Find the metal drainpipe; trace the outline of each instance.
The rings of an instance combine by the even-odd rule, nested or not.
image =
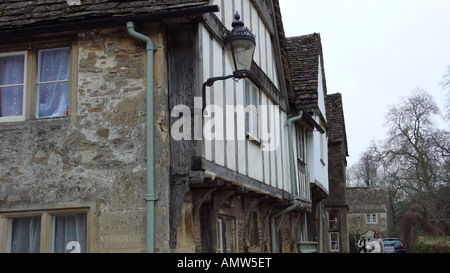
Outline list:
[[[154,53],[157,49],[150,38],[142,34],[135,31],[133,22],[127,22],[127,27],[129,35],[134,38],[142,41],[146,43],[147,59],[147,137],[147,193],[145,198],[147,205],[147,253],[154,253],[154,241],[155,229],[154,212],[155,202],[158,198],[154,190],[154,137],[153,133],[154,121],[154,110],[153,92],[154,94],[153,79]]]
[[[271,241],[271,247],[273,253],[277,253],[276,244],[276,239],[275,241],[276,236],[275,219],[280,216],[290,212],[296,208],[298,203],[296,189],[295,169],[294,158],[292,138],[292,123],[302,118],[303,116],[303,111],[300,111],[298,116],[293,117],[287,120],[286,125],[288,129],[289,161],[290,170],[291,190],[292,191],[291,196],[291,205],[282,211],[275,214],[270,217]]]

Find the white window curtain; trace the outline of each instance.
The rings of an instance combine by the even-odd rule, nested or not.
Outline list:
[[[38,56],[38,84],[37,88],[38,96],[38,117],[43,118],[62,117],[67,116],[69,101],[69,64],[70,50],[68,47],[62,48],[40,50]]]
[[[21,116],[23,113],[23,94],[25,63],[25,54],[20,54],[22,55],[0,57],[0,117],[15,116]]]
[[[11,219],[11,228],[10,251],[12,253],[40,253],[40,245],[41,223],[41,217],[30,217],[28,218],[15,218]]]
[[[76,214],[74,215],[68,215],[54,216],[52,220],[53,230],[53,252],[58,253],[86,253],[86,214]]]

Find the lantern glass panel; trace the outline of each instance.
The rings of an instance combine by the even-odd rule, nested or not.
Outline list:
[[[246,76],[250,73],[251,63],[252,65],[253,56],[255,48],[255,44],[253,41],[244,39],[242,40],[236,40],[232,40],[225,45],[230,63],[235,77],[241,78]]]

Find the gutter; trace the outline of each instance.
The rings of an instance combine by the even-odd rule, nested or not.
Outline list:
[[[127,29],[131,37],[146,43],[147,59],[147,113],[147,188],[147,193],[145,198],[147,205],[147,253],[154,253],[154,240],[155,230],[154,211],[155,203],[158,199],[158,198],[154,190],[154,134],[153,130],[154,126],[154,100],[153,96],[154,92],[154,80],[153,76],[154,64],[154,53],[157,49],[150,38],[142,34],[135,31],[133,22],[127,22]]]
[[[305,109],[302,105],[297,104],[296,106],[295,104],[295,108],[300,111],[303,111],[304,116],[303,118],[316,129],[322,134],[326,133],[326,130],[319,125],[315,120]]]
[[[290,170],[291,190],[291,205],[283,210],[275,214],[270,217],[270,225],[271,245],[272,253],[278,253],[276,241],[276,234],[275,219],[278,217],[290,212],[296,208],[298,204],[298,196],[296,192],[296,186],[294,158],[292,138],[292,123],[302,118],[303,116],[303,111],[300,111],[298,116],[293,117],[287,120],[286,125],[288,129],[289,161]]]

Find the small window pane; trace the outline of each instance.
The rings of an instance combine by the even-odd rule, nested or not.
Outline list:
[[[338,213],[336,212],[329,212],[329,229],[338,229]]]
[[[86,253],[86,214],[78,214],[74,215],[53,216],[53,230],[54,234],[53,243],[53,252],[58,253]]]
[[[62,80],[69,80],[69,55],[70,53],[69,48],[60,48],[56,49],[39,50],[39,70],[38,81],[41,82],[57,81]]]
[[[0,86],[4,85],[23,84],[24,82],[24,71],[25,55],[21,55],[0,57]]]
[[[250,84],[246,81],[244,82],[245,92],[245,104],[246,108],[249,104],[250,106],[250,96],[251,98],[250,89]],[[251,129],[250,121],[250,115],[249,111],[246,111],[245,114],[245,121],[246,131],[247,133],[251,133],[250,131]]]
[[[22,116],[23,112],[23,86],[16,86],[12,87],[6,87],[0,88],[0,117],[17,116]]]
[[[16,55],[4,56],[0,57],[0,117],[12,117],[23,116],[24,91],[25,63],[25,57],[24,53],[11,53]]]
[[[69,92],[68,94],[69,86],[69,82],[63,82],[61,83],[54,83],[42,84],[38,86],[39,92],[39,117],[43,118],[62,117],[67,116],[68,112],[69,100]]]
[[[41,221],[40,217],[30,217],[28,218],[15,218],[11,219],[11,230],[10,253],[40,253],[40,241],[41,225]]]

